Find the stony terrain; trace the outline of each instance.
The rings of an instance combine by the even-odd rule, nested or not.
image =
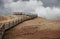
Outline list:
[[[39,17],[37,17],[37,18],[26,21],[20,24],[16,25],[16,27],[14,27],[6,31],[3,37],[3,39],[60,39],[60,21],[56,21],[52,20],[54,21],[50,20],[47,20],[43,18]]]

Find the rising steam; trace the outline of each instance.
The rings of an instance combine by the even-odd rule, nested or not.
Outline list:
[[[19,0],[14,2],[15,1],[10,0],[10,1],[7,0],[3,2],[5,3],[4,6],[4,7],[10,11],[11,13],[14,12],[26,12],[30,14],[30,12],[34,14],[36,14],[40,17],[46,18],[47,19],[60,20],[60,8],[58,8],[54,6],[52,8],[50,7],[45,7],[43,6],[43,2],[41,1],[33,0],[27,1],[23,1]],[[7,1],[7,2],[6,3],[6,1]]]

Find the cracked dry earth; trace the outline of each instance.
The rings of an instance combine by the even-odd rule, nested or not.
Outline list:
[[[59,21],[55,21],[47,20],[43,18],[37,17],[37,18],[26,21],[18,25],[17,26],[10,29],[6,31],[3,37],[3,39],[60,39],[60,22]]]

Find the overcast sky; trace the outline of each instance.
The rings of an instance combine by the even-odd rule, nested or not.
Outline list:
[[[49,6],[50,7],[54,7],[52,6],[59,7],[60,7],[60,0],[39,0],[37,1],[42,1],[45,7]],[[12,1],[17,2],[19,0],[14,0]],[[25,1],[30,1],[28,0],[22,0]]]
[[[47,8],[47,6],[51,7],[55,6],[56,7],[60,7],[60,0],[40,0],[43,2],[44,6],[46,6]]]
[[[35,13],[39,15],[38,16],[44,17],[48,19],[60,19],[60,0],[0,0],[0,15],[3,14],[11,14],[11,12],[37,12]],[[38,1],[38,2],[37,3],[37,1]]]
[[[46,7],[58,7],[59,9],[60,5],[60,0],[38,0],[43,2],[43,6]],[[4,4],[3,5],[4,2],[13,1],[11,0],[0,0],[0,13],[2,13],[2,9],[4,11],[5,10],[7,13],[7,10],[4,9]],[[15,2],[20,1],[18,0],[13,0],[14,3]],[[25,1],[30,1],[28,0],[22,0]],[[3,13],[4,13],[5,12],[3,12]]]
[[[44,6],[48,6],[53,7],[53,6],[60,7],[60,0],[40,0],[43,2]],[[0,0],[0,7],[3,6],[3,1],[11,1],[9,0]],[[14,0],[12,1],[17,2],[19,0]],[[25,1],[29,1],[27,0],[22,0]]]

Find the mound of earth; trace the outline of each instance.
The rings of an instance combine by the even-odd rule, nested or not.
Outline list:
[[[3,37],[3,39],[60,39],[60,22],[58,21],[53,21],[47,20],[43,18],[37,17],[37,18],[30,20],[24,22],[18,25],[16,25],[16,27],[11,28],[11,29],[6,31]]]

